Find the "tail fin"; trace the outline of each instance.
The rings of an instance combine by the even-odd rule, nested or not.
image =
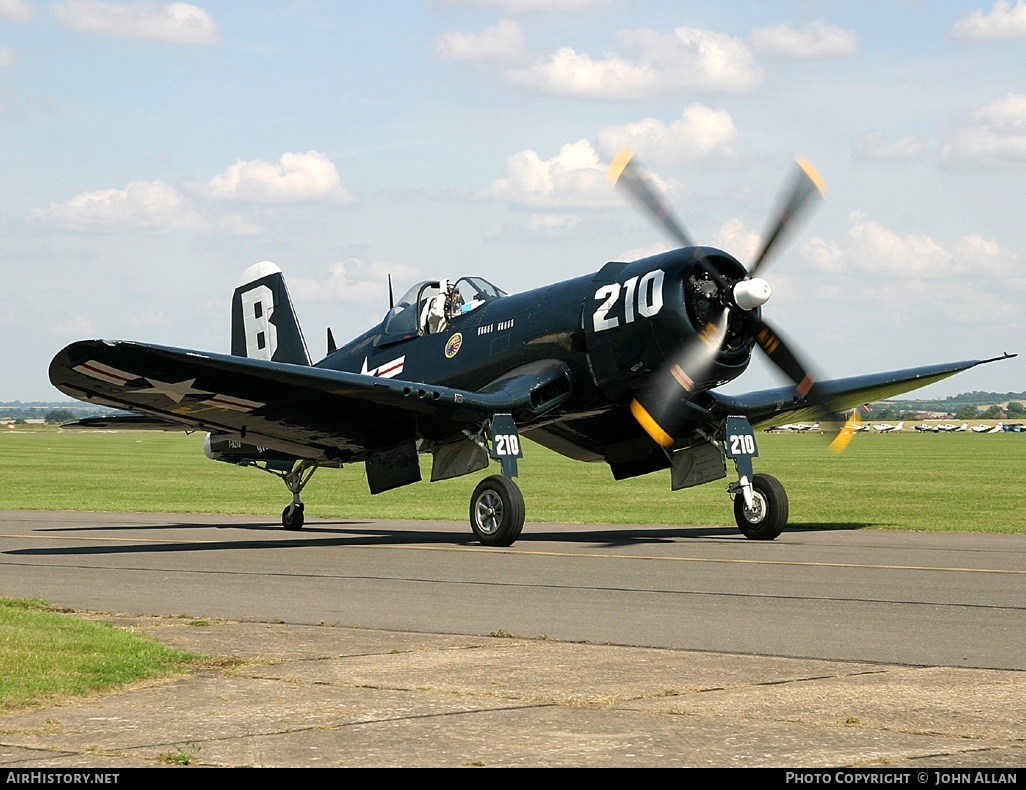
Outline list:
[[[269,260],[248,267],[234,293],[232,304],[231,353],[237,356],[303,365],[311,364],[306,344],[280,268]]]

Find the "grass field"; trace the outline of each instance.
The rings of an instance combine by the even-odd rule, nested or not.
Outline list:
[[[67,696],[80,696],[114,689],[139,680],[173,675],[187,671],[200,660],[198,656],[170,649],[150,637],[138,635],[103,623],[80,619],[58,611],[39,601],[0,597],[0,715],[46,702],[58,701]]]
[[[834,527],[1026,533],[1026,513],[1015,493],[1026,465],[1026,437],[1022,434],[904,434],[858,435],[847,452],[838,456],[828,451],[826,437],[816,434],[760,434],[756,471],[774,474],[785,484],[790,500],[790,527]],[[259,514],[276,519],[291,497],[282,483],[266,473],[211,461],[202,454],[203,435],[151,432],[59,431],[54,429],[0,432],[0,509],[46,509]],[[526,498],[528,530],[532,521],[636,524],[733,525],[732,506],[725,489],[734,471],[725,480],[680,492],[670,492],[668,471],[616,483],[605,465],[573,462],[528,441],[518,480]],[[309,517],[466,519],[470,495],[477,480],[498,469],[439,483],[422,483],[370,497],[362,464],[339,470],[319,470],[303,495]],[[427,481],[429,457],[424,456],[424,476]]]

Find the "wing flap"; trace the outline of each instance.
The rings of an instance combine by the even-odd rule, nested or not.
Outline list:
[[[88,417],[62,424],[60,428],[79,428],[109,430],[178,431],[188,432],[194,429],[187,424],[167,419],[138,414],[119,415]]]

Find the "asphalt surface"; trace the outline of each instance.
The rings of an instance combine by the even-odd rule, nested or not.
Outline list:
[[[934,621],[933,646],[909,645],[909,654],[946,656],[944,642],[962,642],[960,660],[950,662],[866,660],[895,648],[862,648],[864,655],[839,658],[846,645],[819,635],[823,655],[769,655],[755,651],[688,649],[689,639],[667,625],[666,645],[621,644],[605,639],[525,638],[492,631],[456,633],[442,611],[436,621],[422,610],[457,604],[469,589],[443,559],[496,576],[503,564],[530,589],[537,573],[573,573],[572,558],[552,540],[497,554],[498,567],[452,539],[424,539],[453,525],[371,525],[392,538],[386,555],[394,567],[400,554],[420,564],[394,571],[404,579],[432,574],[452,594],[414,596],[384,603],[379,620],[360,608],[363,623],[392,622],[404,608],[420,626],[397,629],[312,621],[298,602],[323,594],[292,537],[273,533],[282,546],[269,548],[222,532],[202,550],[191,529],[209,529],[215,518],[121,514],[30,514],[0,511],[0,595],[34,595],[82,610],[82,601],[123,601],[94,616],[212,658],[186,677],[142,684],[120,692],[0,717],[0,766],[15,770],[153,768],[183,765],[221,767],[546,767],[885,768],[935,783],[934,770],[990,769],[1008,777],[1026,765],[1026,671],[1000,652],[972,642],[1000,638],[987,618],[1005,622],[1004,640],[1017,651],[1022,643],[1024,541],[985,535],[941,570],[939,557],[953,551],[953,541],[868,532],[812,536],[785,533],[778,547],[753,547],[773,554],[795,598],[820,583],[802,577],[787,548],[790,539],[828,575],[844,565],[839,554],[826,560],[826,546],[871,546],[890,555],[889,573],[923,587],[895,587],[911,596],[919,618]],[[619,579],[625,564],[656,568],[670,557],[692,569],[715,563],[726,586],[742,583],[729,563],[735,551],[745,552],[737,563],[765,562],[749,543],[707,543],[719,559],[699,555],[706,541],[687,532],[659,541],[659,556],[648,532],[633,556],[616,530],[604,534],[599,558],[611,579]],[[297,611],[296,618],[253,615],[241,620],[210,617],[246,603],[225,598],[225,586],[198,584],[201,573],[237,573],[231,557],[244,557],[256,610],[268,607],[254,590],[270,586],[274,612]],[[344,561],[352,578],[383,572],[381,551],[325,551],[324,533],[303,531],[323,568]],[[804,593],[801,611],[823,610],[807,627],[817,632],[826,620],[850,614],[852,602]],[[634,620],[650,610],[665,618],[651,589],[635,612],[630,589],[596,607],[619,622],[618,601]],[[909,621],[908,608],[878,605],[861,613],[882,618],[863,627],[886,627],[886,618]],[[188,599],[186,617],[176,591],[186,573],[208,597]],[[579,634],[600,633],[582,608]],[[849,572],[866,561],[846,552]],[[256,526],[237,518],[231,528],[254,530]],[[785,606],[794,633],[805,630]],[[551,612],[553,632],[564,633],[556,612]],[[761,575],[753,582],[763,590],[773,579]],[[367,525],[343,525],[362,534]],[[567,526],[567,540],[581,531]]]

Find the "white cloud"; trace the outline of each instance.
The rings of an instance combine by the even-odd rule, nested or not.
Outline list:
[[[621,254],[612,256],[612,260],[624,261],[629,262],[649,257],[669,251],[676,246],[663,241],[656,241],[649,244],[635,247],[624,250]]]
[[[212,44],[218,41],[219,35],[217,23],[207,12],[197,6],[181,2],[166,3],[146,2],[115,3],[96,0],[67,0],[52,6],[51,12],[56,19],[66,26],[85,32],[109,34],[167,42],[193,44]]]
[[[947,245],[926,234],[896,232],[878,221],[869,219],[864,212],[855,211],[849,216],[848,245],[844,246],[818,238],[811,239],[803,247],[804,254],[821,271],[882,275],[891,280],[916,279],[920,281],[954,279],[964,287],[967,273],[999,277],[1014,274],[1019,265],[1017,256],[996,242],[974,234],[964,236]]]
[[[483,229],[482,236],[489,241],[503,241],[510,240],[568,238],[580,231],[582,226],[581,217],[568,213],[539,212],[531,214],[524,222],[502,224]]]
[[[753,49],[765,54],[804,59],[845,57],[855,54],[858,48],[858,39],[855,32],[821,20],[817,20],[797,29],[792,24],[783,24],[754,31],[750,37]]]
[[[204,230],[206,222],[189,207],[181,195],[173,188],[159,181],[151,182],[138,181],[129,184],[122,190],[113,188],[82,193],[64,202],[51,204],[47,210],[34,210],[29,213],[29,219],[51,223],[69,230],[96,232],[117,232],[128,231],[163,232],[175,230]]]
[[[512,203],[534,206],[610,205],[613,201],[605,173],[607,169],[590,143],[584,139],[564,145],[556,156],[544,161],[535,150],[524,150],[508,158],[506,165],[506,177],[495,181],[477,195],[482,198],[505,200]]]
[[[1026,37],[1026,0],[1016,0],[1014,7],[1006,0],[996,0],[989,13],[976,10],[959,20],[952,30],[952,35],[959,39],[1008,39]]]
[[[627,54],[610,54],[598,60],[565,46],[547,57],[537,59],[530,67],[507,70],[505,79],[518,86],[556,94],[619,100],[640,100],[698,93],[720,93],[739,94],[749,92],[761,82],[763,75],[747,46],[738,38],[712,31],[681,27],[669,32],[662,32],[647,28],[624,30],[618,35],[620,47]]]
[[[492,61],[508,61],[517,62],[527,57],[528,53],[522,29],[516,22],[509,20],[502,20],[494,26],[480,33],[471,33],[451,32],[444,35],[435,45],[435,52],[439,57],[452,60]]]
[[[717,233],[716,246],[730,253],[736,258],[746,265],[753,259],[760,246],[761,240],[760,234],[746,227],[740,219],[735,218],[725,222]]]
[[[848,231],[853,253],[858,259],[855,265],[864,271],[886,273],[893,275],[923,274],[937,271],[949,261],[951,256],[941,245],[928,235],[911,233],[899,234],[876,221],[860,218],[853,222]]]
[[[908,134],[896,140],[888,140],[881,132],[870,132],[859,137],[854,144],[854,153],[856,158],[868,160],[881,160],[894,161],[914,159],[926,149],[927,141],[918,135],[914,134]]]
[[[623,145],[628,145],[646,161],[675,163],[711,159],[721,162],[734,160],[735,154],[730,145],[737,139],[737,130],[728,111],[722,108],[715,109],[696,103],[685,107],[680,118],[668,124],[653,118],[648,118],[621,126],[604,128],[597,133],[598,146],[607,156],[613,156]]]
[[[968,327],[971,332],[992,335],[994,331],[1006,332],[1018,322],[1026,280],[1015,276],[1023,267],[1018,257],[995,241],[972,234],[946,242],[925,234],[896,231],[858,211],[849,216],[848,239],[840,244],[815,237],[801,247],[805,258],[817,269],[831,273],[830,286],[817,288],[817,298],[825,309],[838,312],[865,310],[867,314],[886,314],[888,332],[901,325],[925,331],[939,322],[950,331],[952,325]]]
[[[13,64],[15,58],[14,51],[8,47],[0,45],[0,68],[8,67]]]
[[[1026,94],[1010,94],[975,110],[953,128],[949,136],[949,142],[942,147],[943,161],[953,165],[968,164],[999,166],[1011,164],[1026,165]]]
[[[135,181],[121,189],[113,188],[84,192],[66,201],[53,203],[46,209],[36,209],[29,212],[29,219],[52,224],[71,231],[160,233],[176,231],[254,236],[263,233],[262,218],[276,219],[272,214],[247,216],[234,211],[205,210],[202,216],[190,197],[218,202],[234,201],[264,205],[276,205],[316,201],[344,202],[352,200],[342,187],[336,170],[323,154],[311,152],[305,154],[285,153],[277,164],[259,161],[239,162],[206,183],[186,182],[186,195],[160,181]]]
[[[62,324],[55,326],[50,329],[51,334],[60,337],[86,337],[92,335],[92,330],[90,322],[86,319],[81,317],[75,317]]]
[[[954,248],[954,254],[960,261],[965,261],[971,270],[997,277],[1010,278],[1022,273],[1022,267],[1017,256],[992,239],[986,239],[976,234],[971,234],[958,239]]]
[[[25,0],[0,0],[0,17],[11,19],[17,21],[29,21],[34,19],[36,15],[35,9],[30,3]]]
[[[278,204],[323,201],[339,203],[350,203],[354,199],[344,188],[337,170],[325,154],[314,151],[304,153],[285,152],[276,163],[260,160],[240,161],[205,183],[189,183],[186,188],[205,199],[239,201],[266,204]]]
[[[414,267],[403,264],[370,262],[357,258],[350,258],[331,265],[325,276],[318,278],[289,277],[289,288],[295,299],[307,302],[335,302],[372,306],[374,313],[383,312],[380,306],[388,307],[388,279],[390,275],[394,283],[413,283],[423,279],[422,272]]]

